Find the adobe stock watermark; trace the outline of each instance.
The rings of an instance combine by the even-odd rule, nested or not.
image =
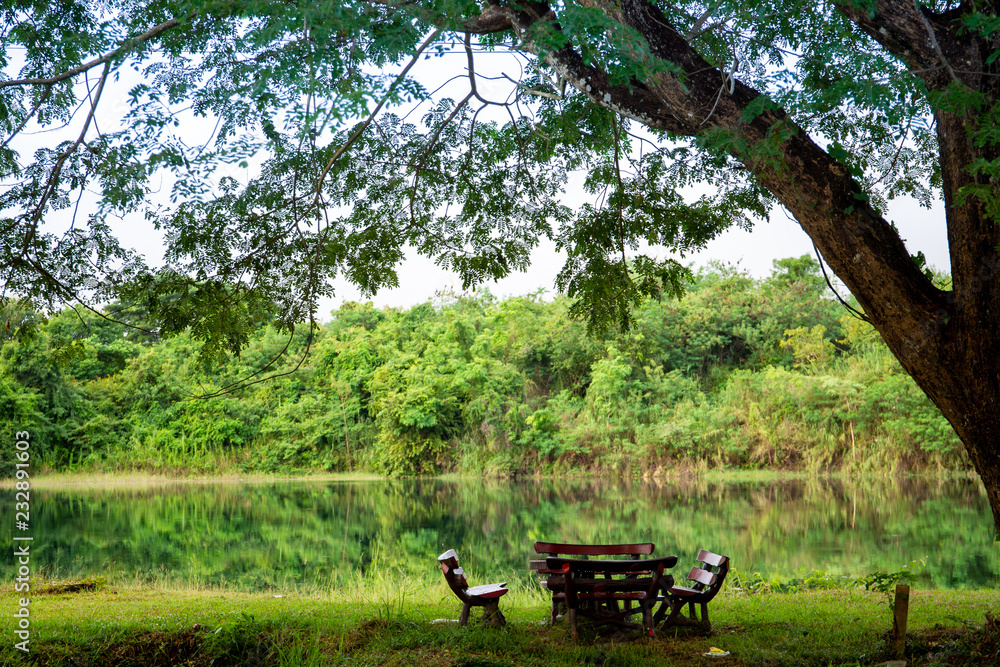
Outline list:
[[[30,629],[30,597],[30,584],[31,564],[30,547],[34,537],[27,534],[30,529],[30,433],[25,430],[15,433],[14,451],[15,467],[14,518],[13,547],[16,569],[14,584],[14,590],[25,595],[17,600],[13,614],[17,620],[14,632],[14,648],[25,653],[29,653]]]

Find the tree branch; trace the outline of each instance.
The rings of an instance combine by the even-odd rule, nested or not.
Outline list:
[[[395,89],[405,78],[414,65],[419,61],[419,57],[428,46],[438,37],[442,30],[437,29],[420,45],[410,60],[393,82],[376,107],[361,125],[335,153],[328,161],[317,180],[315,188],[314,206],[318,206],[323,182],[337,160],[355,143],[374,120],[378,113],[387,102]]]
[[[22,121],[0,145],[0,148],[5,148],[14,137],[18,135],[31,119],[38,111],[44,103],[50,96],[53,88],[50,86],[45,88],[44,92],[39,98],[32,108]]]
[[[814,143],[782,110],[760,102],[760,93],[708,64],[670,23],[654,4],[646,0],[582,0],[583,4],[602,9],[608,16],[637,31],[647,40],[652,56],[670,62],[682,72],[651,74],[627,91],[611,85],[596,67],[584,65],[578,53],[567,47],[555,52],[536,49],[530,39],[536,19],[512,12],[515,33],[523,40],[522,49],[543,53],[546,62],[595,103],[653,127],[692,137],[721,133],[727,137],[726,150],[741,162],[795,216],[840,278],[846,283],[904,363],[933,351],[941,331],[926,334],[925,323],[941,311],[942,293],[919,271],[895,229],[875,211],[847,168]],[[748,110],[756,107],[765,109],[748,117]]]
[[[134,46],[146,42],[159,36],[180,24],[179,20],[175,18],[164,22],[142,34],[124,41],[120,47],[106,53],[100,57],[59,74],[46,78],[33,78],[14,80],[0,81],[0,88],[27,85],[39,85],[50,86],[73,77],[112,60]],[[193,12],[189,17],[194,16]]]
[[[938,16],[919,7],[919,0],[876,0],[873,12],[858,3],[841,0],[835,0],[834,4],[840,13],[855,24],[892,54],[905,63],[912,73],[925,81],[932,90],[944,88],[950,81],[959,80],[953,64],[958,64],[957,69],[974,70],[978,68],[968,66],[978,50],[978,40],[967,33],[959,36],[956,31],[958,24],[952,24],[951,17]]]
[[[74,143],[58,156],[55,164],[50,172],[42,195],[30,216],[28,230],[25,234],[21,252],[21,257],[26,257],[47,203],[59,186],[62,169],[66,161],[83,142],[87,132],[93,120],[110,71],[110,63],[106,63],[98,85],[97,90],[92,99],[90,109],[81,131]]]

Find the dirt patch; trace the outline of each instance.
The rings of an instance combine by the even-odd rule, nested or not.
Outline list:
[[[35,665],[65,665],[75,667],[257,667],[275,663],[274,643],[269,633],[258,627],[243,625],[221,634],[211,631],[203,625],[195,624],[192,628],[176,631],[154,631],[139,633],[101,646],[98,652],[63,643],[56,643],[41,647],[32,656]]]
[[[122,667],[129,665],[148,665],[152,667],[175,665],[198,666],[210,664],[210,659],[203,653],[204,631],[201,627],[181,632],[153,632],[137,637],[133,641],[112,645],[106,649],[104,656],[109,666]]]
[[[385,620],[380,619],[376,620],[369,620],[349,632],[344,643],[344,648],[349,654],[363,649],[367,646],[378,636],[386,632],[390,628],[390,623]]]
[[[984,625],[957,630],[934,629],[916,634],[908,641],[907,652],[914,665],[961,667],[968,667],[986,665],[1000,665],[1000,619],[987,612]]]
[[[64,594],[96,591],[104,586],[104,579],[86,579],[79,581],[53,581],[45,582],[32,589],[34,593],[45,595]]]

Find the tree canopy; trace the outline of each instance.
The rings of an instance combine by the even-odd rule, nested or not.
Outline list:
[[[371,291],[396,281],[394,269],[408,245],[457,271],[468,285],[524,267],[538,237],[552,237],[569,257],[557,281],[595,327],[629,322],[629,308],[644,296],[678,291],[686,269],[647,246],[690,251],[730,225],[749,225],[778,205],[794,216],[902,364],[955,427],[984,481],[1000,527],[1000,410],[1000,294],[997,275],[1000,84],[998,3],[990,0],[750,0],[746,1],[570,0],[554,2],[434,0],[258,1],[66,0],[42,5],[16,0],[3,8],[2,54],[8,78],[0,83],[1,262],[6,293],[42,300],[89,302],[119,295],[143,303],[150,318],[169,332],[191,325],[212,352],[243,346],[251,323],[263,316],[288,329],[310,315],[336,273]],[[935,285],[885,215],[887,201],[899,196],[944,200],[953,284],[947,291]],[[144,214],[167,238],[163,264],[153,267],[119,243],[113,219]],[[451,99],[416,74],[426,58],[440,59],[435,71],[464,85]],[[567,203],[563,193],[579,171],[590,199]],[[516,70],[490,70],[486,59],[505,53],[523,65]],[[195,142],[189,134],[202,116],[214,129]],[[711,182],[712,193],[693,198],[686,186]],[[151,195],[169,189],[169,204]],[[240,165],[259,168],[240,179]]]

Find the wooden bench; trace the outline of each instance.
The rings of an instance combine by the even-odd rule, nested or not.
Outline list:
[[[603,545],[552,543],[537,541],[533,545],[536,553],[545,555],[546,557],[563,555],[570,556],[629,556],[636,561],[642,556],[651,556],[655,549],[655,543],[636,543]]]
[[[462,568],[458,564],[457,554],[453,549],[449,549],[438,557],[445,579],[449,587],[463,604],[459,622],[460,626],[466,626],[471,608],[478,606],[484,607],[482,622],[504,627],[507,621],[499,609],[499,598],[508,592],[506,588],[506,582],[469,587]]]
[[[692,583],[691,587],[681,586],[672,586],[667,590],[665,603],[657,611],[654,622],[659,623],[669,608],[670,614],[663,623],[661,630],[674,626],[690,626],[697,627],[707,632],[712,631],[708,613],[708,604],[720,590],[730,567],[729,557],[716,554],[703,549],[699,553],[696,560],[702,563],[702,567],[693,567],[687,577]],[[696,616],[695,605],[700,605],[700,619]],[[681,612],[686,605],[689,609],[687,618]]]
[[[673,577],[663,571],[677,564],[676,555],[658,558],[637,560],[574,559],[553,557],[546,558],[546,569],[554,574],[548,578],[548,587],[553,596],[553,608],[564,602],[568,608],[572,634],[577,637],[577,615],[582,614],[597,624],[613,624],[633,628],[644,627],[651,638],[655,635],[653,607],[660,598],[660,592],[673,585]],[[629,616],[642,613],[642,625],[629,621]],[[617,605],[621,600],[627,604],[624,610]],[[633,601],[639,606],[635,609],[630,606]]]

